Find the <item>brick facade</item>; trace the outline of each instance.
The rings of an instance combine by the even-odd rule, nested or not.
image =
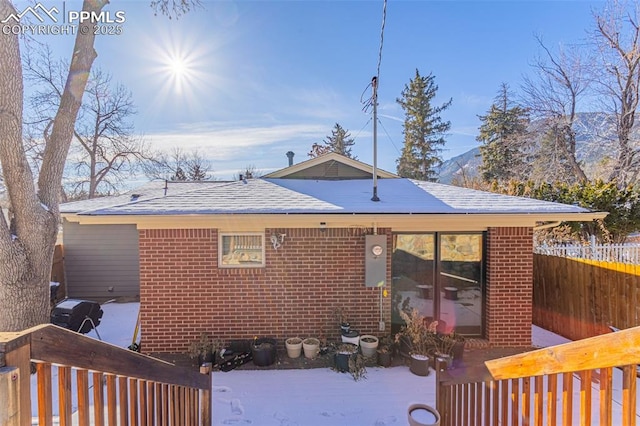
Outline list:
[[[381,290],[365,287],[365,236],[361,229],[266,229],[265,268],[218,269],[218,232],[214,229],[151,229],[139,231],[141,324],[143,352],[185,352],[189,344],[204,332],[227,341],[233,339],[249,339],[255,336],[277,338],[281,345],[287,336],[338,338],[338,328],[332,314],[334,307],[343,307],[349,312],[352,325],[362,333],[382,335],[378,328],[380,318]],[[533,254],[532,228],[490,228],[487,234],[485,320],[485,336],[493,347],[522,347],[531,345]],[[382,300],[383,319],[387,326],[385,333],[390,332],[391,294]],[[276,251],[268,242],[271,234],[286,234],[284,242]],[[387,246],[391,248],[391,229],[379,229],[378,234],[387,234]],[[391,283],[391,258],[387,255],[387,283]]]
[[[360,229],[266,229],[265,268],[229,269],[218,269],[218,233],[216,229],[158,230],[139,230],[140,262],[140,287],[142,343],[143,352],[185,352],[190,342],[197,339],[202,332],[226,340],[269,336],[275,338],[282,344],[288,336],[338,338],[338,328],[331,311],[336,307],[343,307],[349,312],[352,325],[362,333],[379,334],[380,305],[381,289],[364,287],[365,271],[364,263],[365,237]],[[268,243],[270,235],[284,233],[286,237],[281,247],[276,250]],[[391,303],[389,297],[383,299],[383,316],[389,332]],[[388,247],[392,246],[390,230],[378,230],[378,234],[388,234]],[[390,256],[387,257],[388,282],[390,282]]]
[[[485,310],[485,334],[491,346],[498,347],[524,347],[531,346],[531,336],[533,288],[533,228],[516,227],[518,228],[492,228],[488,229],[487,246],[487,262]]]

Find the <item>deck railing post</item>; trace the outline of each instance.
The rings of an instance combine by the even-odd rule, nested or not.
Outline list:
[[[0,367],[12,368],[13,373],[10,374],[9,379],[12,383],[12,387],[13,391],[18,393],[17,410],[17,416],[12,414],[14,424],[9,421],[8,425],[31,426],[31,420],[30,374],[31,370],[30,357],[31,353],[30,336],[20,333],[9,333],[0,333]],[[11,408],[4,406],[0,408],[0,420],[2,420],[2,411]],[[3,401],[0,405],[4,405]]]
[[[209,385],[208,389],[200,391],[200,426],[211,426],[212,422],[212,394],[211,396],[212,384],[211,376],[212,364],[210,363],[206,363],[200,367],[200,373],[207,375],[209,378]]]
[[[0,403],[0,424],[4,426],[20,426],[20,412],[19,407],[20,393],[20,372],[18,368],[14,367],[0,367],[0,392],[2,403]]]

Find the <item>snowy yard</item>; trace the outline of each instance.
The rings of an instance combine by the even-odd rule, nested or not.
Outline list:
[[[349,425],[369,425],[378,426],[407,424],[407,407],[415,402],[435,406],[435,373],[423,378],[412,374],[406,366],[390,368],[367,368],[367,379],[355,382],[349,374],[337,373],[325,368],[285,370],[233,370],[229,372],[214,372],[212,376],[213,384],[212,400],[213,406],[213,424],[217,426],[230,425],[298,426]],[[98,328],[102,340],[125,348],[131,344],[138,311],[139,303],[108,303],[101,306],[105,314]],[[534,326],[533,331],[534,345],[543,347],[564,343],[568,340]],[[620,371],[616,369],[614,375],[614,389],[620,389]],[[619,418],[619,404],[614,403],[614,425]],[[35,376],[32,376],[32,402],[36,400]],[[594,406],[597,410],[598,393],[593,390]],[[97,337],[95,331],[90,331],[87,336]],[[579,383],[575,382],[574,389],[579,389]],[[54,414],[58,403],[54,401]],[[37,414],[34,406],[33,415]]]

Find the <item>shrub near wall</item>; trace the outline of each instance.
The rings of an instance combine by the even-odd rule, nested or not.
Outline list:
[[[218,268],[218,234],[216,229],[159,230],[139,230],[140,258],[140,290],[142,322],[142,347],[145,352],[184,352],[191,341],[196,339],[204,331],[225,340],[248,339],[258,336],[275,337],[281,344],[285,337],[318,337],[324,334],[331,338],[338,337],[338,330],[332,315],[333,308],[340,305],[351,313],[351,323],[363,333],[378,334],[380,289],[364,287],[364,267],[365,235],[358,230],[346,229],[288,229],[266,230],[266,266],[262,268]],[[285,240],[276,251],[268,242],[272,233],[286,234]],[[390,327],[390,298],[383,303],[383,317]],[[381,234],[388,234],[388,247],[392,244],[389,230],[377,230]],[[390,283],[390,257],[388,257],[388,280]]]

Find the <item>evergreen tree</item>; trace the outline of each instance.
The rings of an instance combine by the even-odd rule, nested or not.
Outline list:
[[[187,177],[181,167],[177,167],[177,168],[175,172],[170,178],[169,180],[174,181],[187,181]]]
[[[356,157],[351,154],[352,147],[355,143],[348,130],[344,129],[339,123],[335,123],[335,125],[331,132],[331,135],[329,136],[323,141],[326,146],[330,147],[331,151],[335,152],[350,158],[356,159]]]
[[[431,74],[423,77],[416,68],[415,77],[403,88],[402,97],[395,100],[405,110],[405,119],[403,127],[404,145],[401,156],[397,161],[397,172],[402,177],[431,181],[437,181],[436,170],[442,163],[441,153],[445,140],[444,136],[451,126],[450,121],[443,121],[439,115],[452,104],[452,99],[437,107],[433,106],[432,103],[439,87],[434,83],[435,76]]]
[[[194,164],[189,166],[189,179],[193,181],[199,181],[208,180],[208,178],[206,170],[204,170],[200,164]]]
[[[352,155],[351,151],[352,147],[355,143],[348,130],[344,129],[339,123],[336,123],[330,134],[323,140],[323,144],[313,143],[311,150],[308,154],[310,158],[314,158],[330,152],[334,152],[356,160],[356,157]]]
[[[507,84],[503,83],[487,114],[478,118],[482,121],[479,134],[475,139],[482,143],[480,150],[482,157],[482,164],[480,168],[482,179],[487,182],[498,181],[505,181],[523,176],[524,160],[523,145],[529,123],[528,110],[518,105],[514,105],[511,99],[512,95]]]

